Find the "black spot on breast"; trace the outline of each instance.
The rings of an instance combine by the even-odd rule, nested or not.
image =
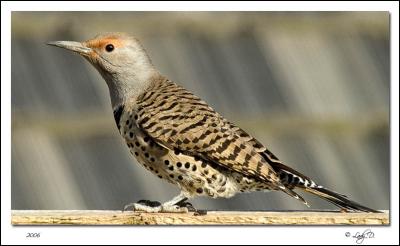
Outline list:
[[[149,153],[145,152],[147,153],[144,153],[145,157],[148,158],[149,158]]]
[[[190,167],[190,163],[188,162],[185,163],[185,168],[189,169]]]
[[[197,187],[196,192],[200,194],[203,193],[203,189],[202,188],[198,188]]]
[[[175,177],[173,176],[175,175],[171,174],[168,176],[173,179]]]
[[[182,166],[182,163],[181,162],[177,162],[177,167],[181,168],[180,167]]]
[[[139,155],[138,152],[133,153],[137,156]]]
[[[164,160],[164,164],[167,165],[169,165],[169,160]]]
[[[175,167],[171,166],[170,165],[169,170],[173,171],[175,169],[173,168]]]
[[[178,177],[179,180],[183,180],[183,178],[180,174]]]
[[[196,171],[197,169],[196,165],[194,165],[193,164],[192,171]]]
[[[155,158],[151,157],[150,160],[151,162],[155,162]]]
[[[133,132],[130,132],[130,137],[133,138]]]
[[[207,163],[203,162],[201,165],[202,168],[206,168],[207,167]]]
[[[135,144],[138,148],[140,145],[138,141],[136,141]]]

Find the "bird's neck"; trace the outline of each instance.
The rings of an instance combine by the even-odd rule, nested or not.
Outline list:
[[[134,102],[138,96],[145,92],[146,88],[147,88],[151,85],[153,80],[161,76],[156,69],[147,69],[146,71],[142,71],[135,73],[130,73],[129,75],[123,76],[103,75],[103,76],[107,83],[109,90],[111,101],[112,108],[116,108],[119,106],[124,105],[128,102]]]

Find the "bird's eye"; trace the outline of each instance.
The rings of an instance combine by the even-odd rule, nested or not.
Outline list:
[[[112,44],[108,44],[108,46],[107,44],[105,48],[107,52],[110,52],[114,50],[114,46]]]

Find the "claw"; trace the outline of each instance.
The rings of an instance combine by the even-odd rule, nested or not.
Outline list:
[[[200,216],[207,215],[207,210],[195,210],[194,215],[195,216]]]
[[[195,212],[196,210],[192,204],[188,202],[181,202],[176,204],[177,206],[187,208],[188,211],[191,212]]]
[[[188,208],[186,209],[190,212],[194,212],[194,216],[199,216],[208,214],[206,210],[198,210],[192,205],[193,204],[189,202],[185,202],[186,200],[187,199],[183,200],[176,204],[177,205],[184,208]]]
[[[123,209],[122,208],[122,212],[127,211],[130,207],[134,207],[134,204],[136,203],[132,203],[125,205]]]

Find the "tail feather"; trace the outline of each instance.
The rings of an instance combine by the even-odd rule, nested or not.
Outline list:
[[[330,202],[339,207],[349,211],[360,212],[371,212],[378,213],[381,212],[367,207],[348,199],[347,197],[322,187],[313,187],[315,188],[307,187],[299,187],[307,192],[311,193],[320,197]]]
[[[293,197],[300,200],[308,206],[307,202],[303,198],[293,191],[293,189],[297,188],[312,194],[316,195],[321,198],[326,200],[331,203],[339,207],[348,211],[357,212],[379,212],[379,211],[366,207],[349,199],[346,195],[343,195],[325,188],[321,186],[316,184],[313,180],[297,171],[291,168],[276,160],[270,162],[271,165],[279,175],[282,183],[285,187],[280,189],[284,192]]]
[[[306,200],[301,196],[297,193],[291,189],[287,187],[283,186],[279,188],[281,189],[280,190],[284,192],[290,196],[296,199],[297,199],[303,203],[308,207],[310,207]]]

